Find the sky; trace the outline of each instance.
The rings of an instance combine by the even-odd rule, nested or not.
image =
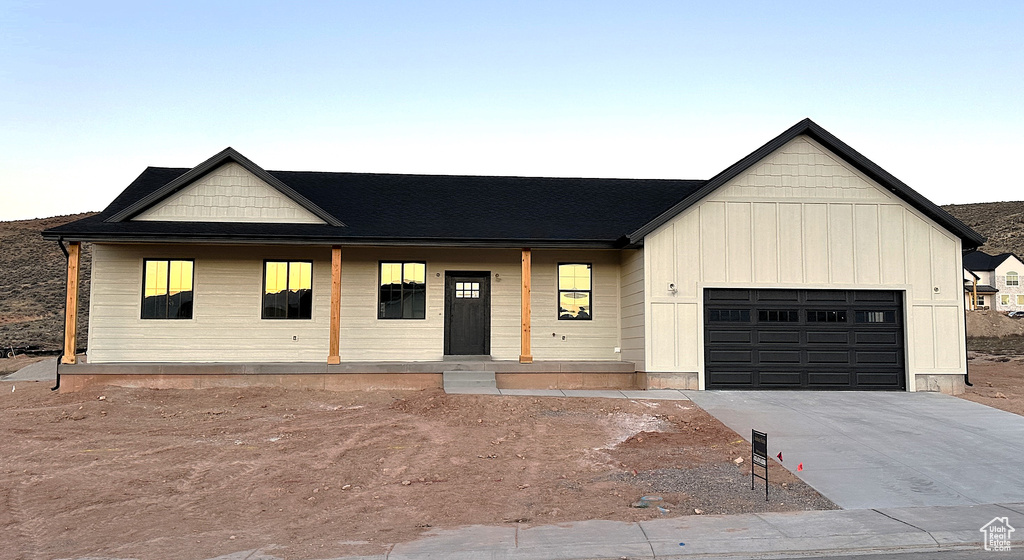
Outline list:
[[[860,1],[852,2],[516,1],[165,2],[29,2],[0,0],[0,221],[101,210],[148,166],[191,168],[230,145],[265,169],[402,173],[708,179],[807,116],[937,204],[1024,200],[1024,175],[1017,169],[1024,153],[1024,2]]]

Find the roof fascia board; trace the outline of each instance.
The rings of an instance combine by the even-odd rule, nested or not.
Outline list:
[[[613,242],[598,240],[585,240],[573,242],[562,240],[473,240],[417,239],[350,239],[331,237],[267,237],[257,238],[246,236],[192,236],[168,237],[164,235],[129,235],[49,233],[43,232],[43,238],[49,241],[62,240],[80,242],[138,244],[136,243],[262,245],[267,244],[300,245],[383,246],[418,247],[493,248],[582,249],[618,249],[623,247]]]
[[[122,210],[105,219],[104,222],[123,222],[136,216],[161,200],[187,186],[229,161],[233,161],[330,225],[345,228],[345,224],[232,148],[228,147],[162,187],[145,196]]]
[[[959,237],[963,241],[978,247],[985,242],[985,237],[972,230],[962,222],[946,212],[808,118],[805,118],[708,181],[704,186],[637,230],[628,235],[630,244],[641,244],[644,237],[769,155],[800,135],[806,134],[855,167],[876,182],[889,190]]]

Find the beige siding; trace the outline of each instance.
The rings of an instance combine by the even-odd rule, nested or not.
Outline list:
[[[619,288],[620,270],[620,256],[618,251],[556,251],[534,250],[532,274],[532,351],[535,360],[589,360],[620,361],[621,355],[615,352],[615,348],[620,346],[620,329],[619,310],[621,301]],[[590,262],[593,266],[593,319],[589,321],[574,321],[558,320],[557,291],[557,263]],[[517,323],[516,341],[520,340]]]
[[[621,270],[620,274],[621,296],[621,354],[622,360],[634,362],[640,372],[645,369],[645,345],[644,320],[645,316],[644,293],[644,273],[643,250],[623,250],[621,257]]]
[[[913,390],[915,373],[961,373],[965,370],[959,239],[856,171],[809,138],[801,137],[786,145],[750,170],[647,236],[644,241],[647,325],[647,372],[699,372],[703,388],[703,319],[702,296],[704,287],[785,287],[901,290],[905,296],[909,388]],[[666,289],[669,282],[678,285],[675,294]]]
[[[255,362],[322,361],[327,357],[330,289],[330,249],[275,247],[213,247],[207,246],[131,245],[127,246],[96,244],[94,248],[92,298],[90,304],[90,340],[88,354],[90,362]],[[142,278],[143,258],[194,258],[194,311],[192,320],[141,320]],[[261,320],[262,267],[264,259],[290,259],[313,260],[313,308],[311,320]]]
[[[261,223],[300,223],[323,224],[322,220],[238,164],[232,162],[219,167],[180,191],[170,196],[134,218],[143,221],[254,222]]]
[[[330,291],[330,252],[329,248],[97,245],[93,269],[94,284],[91,305],[89,360],[93,362],[326,362],[328,351]],[[444,271],[487,271],[491,273],[491,354],[495,359],[516,360],[520,353],[520,251],[514,250],[343,248],[340,353],[343,361],[414,361],[442,359],[444,335]],[[620,346],[619,251],[533,251],[533,354],[536,360],[620,360],[614,348]],[[190,320],[140,320],[142,258],[195,258],[194,318]],[[260,316],[263,259],[313,259],[313,320],[262,320]],[[427,262],[427,317],[420,320],[377,320],[378,290],[378,263],[382,260]],[[593,321],[557,321],[556,270],[558,262],[588,262],[593,264]]]

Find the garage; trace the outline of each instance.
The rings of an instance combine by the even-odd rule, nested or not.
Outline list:
[[[704,347],[706,388],[714,389],[897,390],[904,390],[906,386],[903,325],[902,292],[887,290],[799,290],[777,289],[728,289],[706,288],[704,292]]]

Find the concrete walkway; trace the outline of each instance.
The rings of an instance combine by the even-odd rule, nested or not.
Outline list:
[[[0,379],[1,381],[16,382],[56,382],[56,358],[48,358],[37,362],[33,363],[18,370],[18,371]]]
[[[843,509],[957,505],[1024,502],[1024,417],[944,394],[899,392],[693,391],[686,393],[693,402],[747,439],[752,428],[768,433],[769,455],[783,454],[783,465]],[[803,463],[803,470],[796,473],[798,464]]]
[[[390,560],[509,558],[514,559],[657,558],[689,558],[709,555],[730,556],[803,554],[813,552],[844,553],[848,554],[892,550],[937,550],[979,546],[983,536],[979,529],[997,517],[1006,517],[1011,525],[1017,520],[1024,527],[1024,504],[974,506],[750,514],[725,516],[688,516],[632,523],[605,521],[590,521],[552,526],[520,527],[474,527],[440,531],[420,540],[396,545],[386,557]]]
[[[608,398],[617,399],[681,400],[691,400],[685,392],[677,390],[587,390],[533,389],[502,389],[471,387],[449,389],[444,390],[449,394],[483,394],[513,396],[562,397]]]
[[[999,519],[1015,527],[1024,527],[1024,504],[995,505],[749,514],[721,516],[687,516],[632,523],[608,521],[587,521],[568,524],[521,527],[517,525],[473,526],[447,530],[435,530],[418,540],[394,545],[388,553],[373,556],[343,557],[347,560],[581,560],[599,558],[657,559],[661,560],[703,558],[727,559],[740,558],[782,558],[812,555],[831,557],[886,552],[912,552],[981,550],[983,539],[981,527]],[[274,555],[275,545],[266,548],[240,551],[220,556],[213,560],[282,560]],[[1020,558],[1018,548],[1024,548],[1024,543],[1016,544],[1011,534],[1011,552],[990,552],[993,558]]]

